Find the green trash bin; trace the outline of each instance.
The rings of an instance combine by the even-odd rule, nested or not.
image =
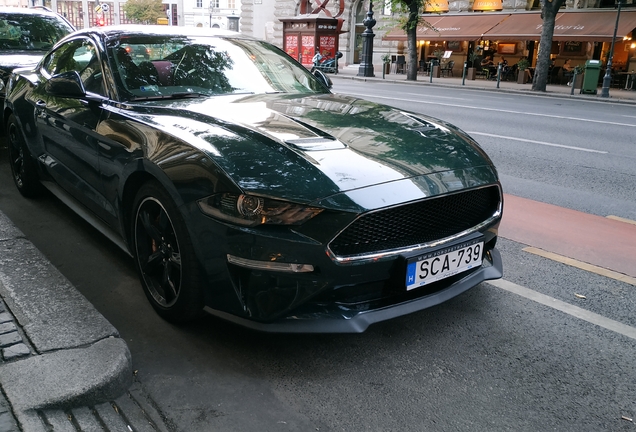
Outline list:
[[[601,66],[601,60],[587,60],[585,64],[584,75],[582,87],[580,93],[589,94],[597,94],[597,90],[599,77]]]

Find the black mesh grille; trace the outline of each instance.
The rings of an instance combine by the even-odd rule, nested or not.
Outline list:
[[[330,243],[330,248],[335,255],[342,257],[392,250],[429,242],[449,237],[473,227],[493,216],[499,207],[500,195],[497,185],[436,198],[429,199],[364,215],[357,219]]]

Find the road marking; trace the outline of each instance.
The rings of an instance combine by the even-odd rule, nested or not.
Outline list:
[[[624,324],[557,299],[527,288],[502,279],[499,280],[487,281],[487,283],[496,287],[523,297],[543,305],[547,306],[601,327],[636,340],[636,328]]]
[[[620,217],[611,215],[608,215],[607,218],[610,219],[615,220],[626,223],[636,225],[636,221]]]
[[[438,105],[452,107],[456,108],[475,109],[482,111],[490,111],[514,114],[518,114],[526,116],[548,117],[556,119],[580,121],[590,123],[597,123],[607,125],[623,126],[636,128],[636,124],[632,123],[628,124],[623,123],[581,118],[575,117],[561,116],[549,114],[535,113],[484,107],[482,106],[474,106],[442,103],[440,102],[424,101],[421,99],[415,100],[392,97],[385,97],[376,95],[347,92],[346,94],[358,97],[362,97],[370,99],[387,99],[404,102],[424,103],[430,105]]]
[[[473,131],[466,131],[470,135],[479,135],[510,140],[525,142],[542,145],[570,149],[580,151],[596,153],[605,154],[609,153],[606,151],[602,151],[577,147],[539,141],[513,137],[484,133]]]
[[[635,286],[636,286],[636,278],[620,273],[597,266],[573,259],[537,248],[533,247],[526,247],[521,250],[546,258],[590,272],[613,279]]]

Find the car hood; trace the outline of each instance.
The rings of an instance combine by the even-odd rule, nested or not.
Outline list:
[[[14,70],[15,68],[33,66],[38,63],[45,53],[40,51],[26,52],[6,52],[0,51],[0,70],[4,76]]]
[[[297,96],[275,95],[230,96],[169,102],[164,104],[146,103],[144,115],[157,126],[204,151],[217,164],[245,191],[307,203],[330,200],[341,209],[343,203],[337,204],[338,196],[346,192],[348,202],[355,196],[368,202],[364,207],[369,208],[495,182],[497,178],[492,163],[480,147],[463,132],[445,122],[352,97],[330,94]],[[375,204],[367,201],[381,200]]]

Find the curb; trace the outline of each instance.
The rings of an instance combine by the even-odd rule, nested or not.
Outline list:
[[[496,82],[492,81],[493,86],[485,86],[476,84],[482,80],[475,80],[465,81],[471,84],[465,85],[457,84],[450,82],[439,82],[440,78],[436,78],[432,83],[427,79],[418,80],[394,79],[390,78],[370,77],[357,76],[351,71],[344,71],[341,69],[338,74],[328,74],[329,78],[345,79],[364,82],[380,82],[394,84],[419,85],[472,90],[479,91],[497,92],[515,94],[522,94],[528,96],[544,97],[563,98],[605,103],[615,103],[631,105],[636,105],[636,91],[631,91],[634,97],[625,97],[625,93],[629,90],[616,89],[612,89],[613,92],[619,92],[620,97],[611,96],[608,98],[602,98],[597,95],[590,95],[576,94],[570,95],[570,86],[564,91],[553,91],[547,90],[544,92],[532,91],[530,88],[526,89],[516,89],[508,87],[495,88]],[[453,78],[443,78],[443,80],[453,80]],[[506,86],[509,82],[501,82]]]
[[[19,423],[28,424],[34,410],[71,408],[82,405],[94,405],[122,396],[132,384],[132,359],[128,347],[116,330],[25,237],[26,236],[0,211],[0,296],[11,313],[5,312],[0,314],[9,333],[0,335],[2,358],[0,365],[0,385]]]

